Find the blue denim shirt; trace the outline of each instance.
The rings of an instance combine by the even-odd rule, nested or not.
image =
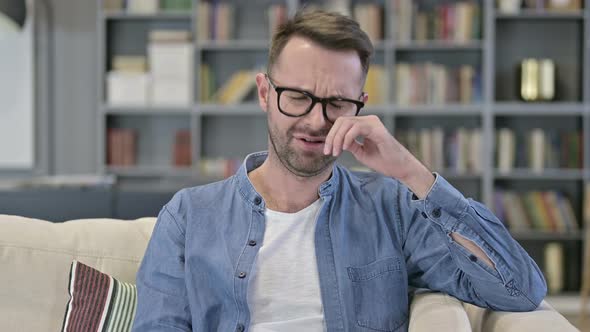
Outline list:
[[[465,197],[439,175],[425,199],[419,201],[407,187],[396,180],[376,173],[351,172],[335,164],[331,178],[320,186],[319,195],[323,200],[315,231],[315,243],[322,302],[328,331],[406,331],[408,323],[410,289],[426,288],[450,294],[461,300],[483,307],[506,311],[530,311],[537,307],[546,294],[546,283],[537,265],[513,238],[499,220],[483,205]],[[249,180],[247,173],[262,164],[266,157],[266,152],[250,154],[237,173],[224,181],[182,190],[162,209],[137,276],[138,304],[133,331],[248,331],[250,316],[247,299],[250,276],[258,250],[262,246],[265,227],[265,203]],[[451,239],[450,232],[456,232],[477,244],[495,264],[494,270]]]

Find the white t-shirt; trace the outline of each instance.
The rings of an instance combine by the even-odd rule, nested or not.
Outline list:
[[[248,301],[251,314],[251,320],[250,331],[257,332],[279,331],[283,332],[298,331],[326,331],[320,291],[314,240],[315,227],[322,201],[319,199],[309,206],[295,213],[285,213],[266,209],[266,227],[262,246],[257,255],[248,291]]]

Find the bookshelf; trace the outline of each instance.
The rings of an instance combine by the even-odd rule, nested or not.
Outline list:
[[[466,195],[482,201],[493,209],[497,209],[495,199],[499,191],[512,191],[523,195],[535,191],[558,191],[569,199],[579,226],[578,230],[560,233],[531,229],[513,233],[544,270],[545,245],[553,242],[562,243],[566,265],[564,285],[557,293],[579,292],[584,229],[583,212],[585,184],[590,182],[590,143],[590,112],[590,8],[584,4],[581,10],[570,12],[552,12],[545,10],[523,9],[517,14],[500,13],[495,7],[495,1],[473,0],[440,1],[424,0],[353,0],[334,2],[339,8],[359,16],[363,5],[375,5],[382,10],[381,23],[375,29],[373,67],[381,69],[373,73],[369,95],[374,97],[361,114],[376,114],[396,137],[415,131],[414,136],[435,137],[430,131],[441,128],[445,146],[457,146],[458,131],[478,131],[479,151],[477,166],[450,164],[452,158],[466,159],[466,155],[437,155],[437,170]],[[232,24],[203,28],[202,22],[209,19],[212,1],[188,0],[187,10],[132,13],[121,10],[103,10],[97,17],[99,35],[97,121],[99,127],[97,140],[99,169],[104,173],[117,175],[121,183],[149,188],[169,180],[179,186],[190,185],[217,180],[230,173],[247,153],[267,149],[266,117],[256,102],[254,91],[245,91],[236,103],[220,104],[215,93],[239,70],[255,70],[265,65],[271,25],[282,15],[291,15],[303,6],[320,6],[331,1],[269,0],[248,1],[226,0],[217,1],[231,6]],[[149,56],[150,31],[171,30],[189,30],[193,65],[189,79],[192,86],[190,103],[182,105],[113,105],[108,102],[107,74],[114,66],[113,56]],[[555,167],[560,157],[547,158],[540,169],[532,169],[528,161],[527,134],[539,127],[544,134],[554,131],[579,133],[577,167]],[[555,100],[540,102],[524,102],[519,98],[517,69],[520,62],[528,57],[553,59],[556,67]],[[137,132],[136,164],[132,165],[111,165],[107,163],[108,127],[132,128]],[[508,170],[499,167],[498,130],[504,128],[517,132],[512,162]],[[191,166],[175,166],[173,161],[174,137],[178,130],[189,130]],[[457,19],[445,32],[430,28],[447,11],[455,11]],[[409,86],[437,80],[448,82],[427,91],[407,90]],[[352,155],[345,153],[340,160],[345,166],[359,167]],[[412,3],[419,6],[417,13],[411,7]]]

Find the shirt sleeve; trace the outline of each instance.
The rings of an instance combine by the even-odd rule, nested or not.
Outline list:
[[[494,310],[511,311],[533,311],[545,297],[547,289],[546,282],[538,266],[522,247],[515,241],[499,219],[481,203],[465,197],[439,174],[435,174],[436,180],[425,198],[420,200],[406,186],[400,186],[400,213],[405,236],[403,246],[408,272],[410,285],[419,288],[427,288],[447,293],[463,301]],[[451,236],[453,232],[475,243],[494,263],[495,269],[480,260],[466,248],[453,240]]]
[[[137,273],[137,309],[132,331],[191,331],[190,313],[184,275],[184,253],[185,239],[184,232],[166,206],[160,212],[143,260]]]

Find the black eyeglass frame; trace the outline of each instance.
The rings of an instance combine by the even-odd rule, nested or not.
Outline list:
[[[365,104],[361,101],[352,99],[337,97],[320,98],[306,91],[295,88],[276,86],[268,74],[264,74],[270,86],[274,89],[277,94],[277,106],[280,112],[285,115],[291,117],[301,117],[306,115],[310,113],[313,108],[318,102],[321,103],[323,115],[326,121],[330,123],[335,123],[329,119],[327,113],[327,105],[332,102],[337,101],[341,101],[350,102],[356,105],[357,107],[354,117],[358,115]],[[312,102],[308,108],[304,113],[298,115],[294,115],[283,111],[281,107],[279,102],[280,96],[284,91],[291,91],[295,92],[300,93],[310,98]],[[361,98],[366,94],[363,91],[359,97]]]

